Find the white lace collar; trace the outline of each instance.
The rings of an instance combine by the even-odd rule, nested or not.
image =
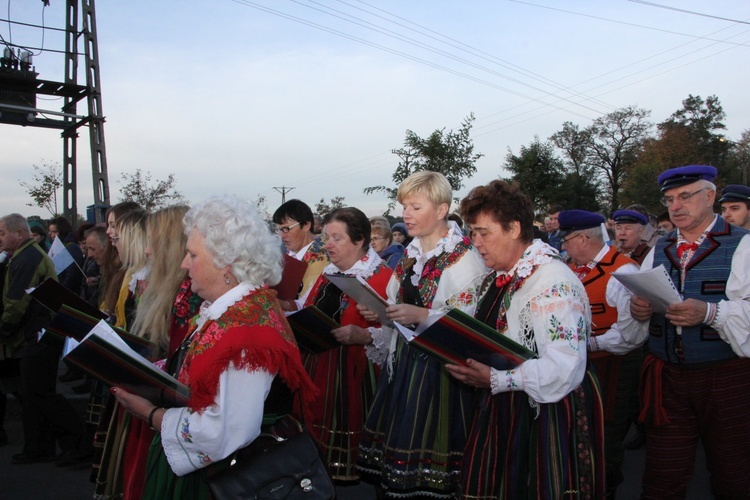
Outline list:
[[[535,239],[530,246],[526,249],[521,257],[509,272],[505,273],[498,273],[498,276],[504,276],[508,275],[512,276],[515,274],[520,278],[525,278],[529,276],[535,267],[552,261],[554,257],[559,256],[558,252],[554,248],[538,239]]]
[[[202,303],[196,325],[196,331],[201,330],[204,324],[209,320],[214,320],[219,318],[230,307],[240,300],[250,292],[256,290],[257,287],[246,282],[241,282],[230,290],[226,292],[213,302],[205,301]]]
[[[368,250],[366,254],[347,270],[340,270],[335,264],[331,263],[324,268],[323,273],[326,274],[342,273],[346,275],[361,277],[363,279],[367,279],[372,276],[382,260],[372,248],[368,246]]]
[[[128,287],[131,293],[135,292],[138,281],[141,281],[146,279],[150,273],[150,266],[147,265],[132,274]]]
[[[413,284],[416,286],[420,279],[425,263],[431,258],[440,254],[452,252],[459,243],[463,241],[464,236],[463,233],[455,221],[448,221],[448,231],[446,235],[439,240],[434,249],[424,254],[422,252],[421,242],[419,238],[414,238],[408,246],[406,250],[408,257],[415,258],[415,263],[412,268],[414,272],[411,278]]]

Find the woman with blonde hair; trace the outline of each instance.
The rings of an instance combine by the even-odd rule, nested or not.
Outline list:
[[[187,329],[189,319],[196,314],[202,300],[190,291],[190,281],[186,271],[180,268],[180,263],[185,254],[187,238],[184,233],[182,219],[189,209],[189,206],[177,205],[158,210],[149,216],[147,226],[148,243],[146,250],[150,263],[150,272],[147,286],[141,298],[132,331],[140,336],[146,337],[158,347],[162,357],[167,357],[176,351],[183,339]]]
[[[373,404],[365,424],[359,450],[359,464],[361,469],[377,475],[381,485],[389,496],[427,496],[437,498],[451,498],[455,492],[464,448],[474,408],[473,390],[450,377],[439,360],[428,356],[411,347],[393,327],[370,328],[371,342],[365,349],[372,360],[385,365],[379,379]],[[398,201],[404,206],[403,219],[409,234],[414,237],[386,287],[390,305],[386,310],[389,319],[404,325],[417,325],[436,312],[459,308],[472,315],[476,305],[478,288],[487,271],[479,255],[457,225],[448,219],[452,195],[450,184],[442,174],[426,171],[411,175],[398,188]],[[362,315],[369,321],[375,321],[377,316],[363,308]]]
[[[115,308],[115,326],[130,329],[135,318],[135,310],[138,302],[145,289],[146,280],[150,270],[146,254],[147,238],[146,227],[148,216],[146,211],[139,209],[128,212],[117,220],[115,232],[111,238],[120,258],[122,268],[125,272]]]
[[[118,299],[122,282],[125,276],[125,269],[123,269],[121,260],[118,251],[114,244],[114,238],[116,235],[116,221],[129,212],[135,210],[141,210],[140,206],[135,202],[121,202],[111,207],[107,212],[106,218],[107,224],[106,234],[110,239],[110,243],[106,248],[101,269],[101,276],[103,280],[101,302],[100,308],[104,311],[109,314],[112,319],[115,315],[115,309]],[[109,320],[114,323],[114,319]]]
[[[155,359],[169,358],[177,351],[188,330],[190,319],[198,313],[202,299],[191,291],[191,281],[185,270],[181,268],[181,262],[186,252],[187,237],[184,232],[183,219],[190,207],[179,205],[158,210],[149,216],[147,224],[148,243],[145,252],[149,259],[150,271],[147,285],[137,307],[133,330],[135,334],[147,338],[156,345]],[[145,469],[149,448],[155,434],[144,421],[131,419],[122,462],[122,477],[129,479],[123,482],[123,499],[142,499],[145,483]]]

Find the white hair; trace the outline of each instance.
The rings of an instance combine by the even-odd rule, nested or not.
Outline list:
[[[183,221],[186,236],[196,229],[205,239],[205,247],[214,257],[214,263],[218,269],[230,265],[232,274],[241,282],[246,282],[258,286],[264,283],[275,285],[281,280],[283,265],[282,247],[280,238],[271,232],[269,227],[260,216],[254,204],[233,196],[215,196],[193,207],[186,213]]]

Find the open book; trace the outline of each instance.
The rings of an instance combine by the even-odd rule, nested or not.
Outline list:
[[[98,320],[107,318],[106,314],[74,293],[54,279],[48,278],[38,286],[28,292],[31,296],[53,312],[58,312],[64,304],[68,306]]]
[[[186,406],[189,398],[189,389],[174,378],[155,366],[145,358],[134,351],[104,321],[100,321],[79,344],[65,356],[64,360],[110,386],[118,386],[147,399],[158,406],[171,407],[179,407]]]
[[[342,346],[330,333],[333,329],[339,328],[341,325],[313,305],[291,313],[287,315],[287,319],[295,336],[298,346],[317,354]]]
[[[82,340],[100,320],[63,304],[46,330],[53,333],[71,338],[78,342]],[[151,356],[156,348],[155,344],[144,338],[139,337],[120,328],[115,327],[109,326],[128,346],[139,354],[147,358]]]
[[[391,326],[393,322],[386,317],[386,308],[390,305],[385,298],[381,297],[362,277],[339,274],[324,274],[324,276],[358,304],[365,307],[376,314],[379,320],[382,325]]]
[[[393,323],[410,345],[419,349],[446,362],[466,366],[466,360],[470,358],[500,370],[512,369],[525,361],[537,357],[534,352],[512,340],[491,327],[457,309],[453,309],[444,314],[430,316],[420,324],[416,332],[397,323]]]

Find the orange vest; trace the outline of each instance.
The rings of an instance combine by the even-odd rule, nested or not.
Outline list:
[[[606,333],[617,320],[618,309],[609,305],[606,300],[606,288],[611,277],[611,273],[615,271],[625,264],[635,264],[634,260],[617,251],[614,247],[610,247],[607,253],[585,277],[583,283],[589,299],[592,317],[592,335],[597,336]]]

